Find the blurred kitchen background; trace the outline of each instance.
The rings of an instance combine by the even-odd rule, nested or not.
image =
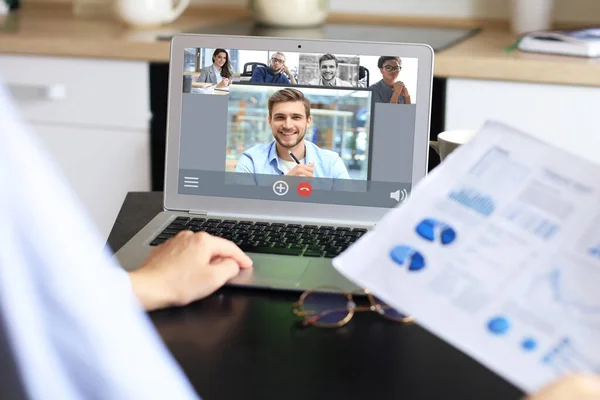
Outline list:
[[[600,65],[597,60],[524,53],[514,49],[517,36],[511,27],[513,4],[528,5],[521,10],[535,10],[550,0],[328,0],[329,16],[325,25],[308,30],[282,29],[253,29],[248,10],[249,0],[191,0],[191,6],[174,22],[142,27],[126,26],[108,12],[113,0],[20,0],[20,9],[9,17],[0,17],[0,74],[9,85],[24,116],[61,167],[102,233],[106,238],[127,191],[163,190],[169,74],[169,37],[178,32],[228,33],[233,30],[250,34],[278,34],[289,37],[353,36],[358,39],[428,43],[436,50],[430,124],[431,140],[445,129],[476,129],[487,119],[500,120],[527,132],[539,132],[541,139],[593,160],[598,160],[597,150],[600,140],[594,116],[600,97]],[[597,25],[600,21],[600,0],[553,0],[551,21],[554,27]],[[341,149],[343,130],[329,136],[321,135],[316,140]],[[440,161],[435,152],[429,151],[429,169],[435,168]],[[303,0],[272,0],[272,4],[289,5]],[[351,25],[344,30],[334,29],[336,25]],[[147,2],[139,0],[140,8]],[[269,55],[262,56],[266,64]]]
[[[505,20],[510,17],[512,0],[373,0],[369,1],[357,0],[328,0],[330,13],[354,13],[364,15],[420,17],[432,17],[467,19],[492,19]],[[560,23],[584,23],[597,24],[600,20],[600,0],[553,0],[553,21]],[[82,9],[86,7],[90,9],[94,7],[100,8],[112,0],[19,0],[23,5],[44,3],[57,4],[80,4]],[[191,0],[191,5],[203,6],[236,7],[244,7],[248,4],[248,0]]]

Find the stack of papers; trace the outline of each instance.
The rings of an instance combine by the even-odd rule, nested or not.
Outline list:
[[[336,268],[349,279],[367,289],[400,311],[414,316],[417,323],[471,356],[526,392],[531,392],[569,372],[582,371],[600,372],[600,181],[600,166],[543,143],[534,138],[499,123],[488,122],[469,143],[460,147],[414,189],[409,200],[393,210],[371,231],[333,261]]]
[[[518,44],[519,49],[525,51],[545,53],[560,54],[585,57],[596,57],[600,56],[600,28],[585,28],[587,29],[569,30],[539,31],[526,34],[521,38]]]

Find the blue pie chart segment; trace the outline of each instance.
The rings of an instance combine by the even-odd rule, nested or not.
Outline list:
[[[453,242],[456,238],[456,233],[454,229],[450,227],[445,227],[442,231],[441,235],[440,236],[440,240],[443,245],[447,245]]]
[[[400,245],[395,247],[394,247],[390,253],[390,256],[393,261],[402,266],[406,266],[409,271],[418,271],[425,268],[426,264],[425,260],[422,254],[410,246]]]
[[[535,339],[531,338],[525,338],[522,342],[521,344],[523,349],[526,351],[532,351],[536,349],[537,347],[537,343]]]
[[[448,225],[432,218],[426,218],[417,225],[416,230],[417,234],[424,239],[432,242],[436,241],[444,245],[448,245],[455,241],[456,237],[456,231]]]
[[[488,328],[489,332],[493,334],[498,336],[506,334],[510,329],[510,324],[507,318],[502,316],[498,316],[493,318],[488,321]]]

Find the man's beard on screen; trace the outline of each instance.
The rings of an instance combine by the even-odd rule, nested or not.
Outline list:
[[[294,147],[300,143],[304,138],[306,133],[307,128],[305,127],[304,129],[300,130],[298,130],[297,135],[297,140],[292,144],[288,144],[284,143],[280,136],[281,135],[283,135],[283,131],[281,130],[278,131],[273,135],[278,144],[284,148],[290,149]]]

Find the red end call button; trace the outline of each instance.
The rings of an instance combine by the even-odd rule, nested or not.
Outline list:
[[[303,197],[307,197],[311,195],[312,193],[312,187],[309,183],[305,182],[301,182],[297,187],[297,191],[299,195]]]

